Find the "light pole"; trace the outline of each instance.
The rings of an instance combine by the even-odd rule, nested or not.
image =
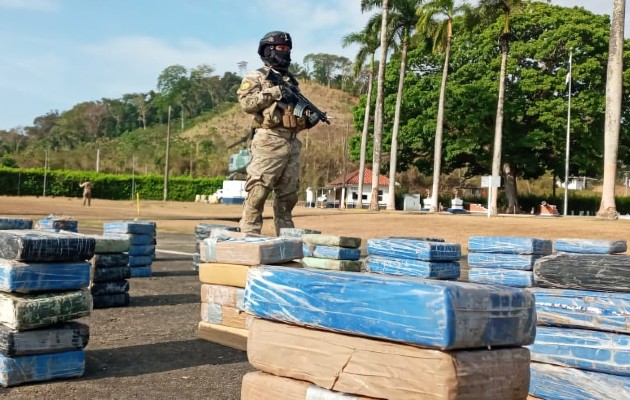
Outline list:
[[[569,170],[570,148],[570,131],[571,113],[571,109],[572,71],[572,50],[570,50],[569,59],[569,65],[568,72],[566,77],[568,86],[568,101],[567,122],[566,135],[566,139],[565,170],[565,185],[564,198],[563,215],[567,217],[568,211],[568,202],[569,180]]]
[[[165,163],[164,180],[164,184],[163,201],[167,201],[168,191],[168,184],[169,164],[170,142],[171,113],[172,108],[169,104],[168,110],[167,125],[167,137],[166,148]]]

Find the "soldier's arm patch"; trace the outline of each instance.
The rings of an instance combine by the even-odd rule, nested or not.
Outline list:
[[[252,84],[248,81],[246,80],[242,82],[238,90],[245,91],[251,88]]]

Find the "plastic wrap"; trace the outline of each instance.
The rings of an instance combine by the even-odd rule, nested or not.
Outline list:
[[[129,255],[126,253],[104,253],[102,254],[96,254],[91,260],[92,265],[96,268],[107,268],[112,267],[127,266],[129,261]]]
[[[201,259],[205,262],[227,263],[245,265],[273,264],[287,262],[303,257],[302,243],[299,239],[282,237],[242,237],[238,238],[208,238],[203,240],[200,246]]]
[[[321,258],[311,257],[303,257],[301,263],[306,268],[312,268],[330,270],[361,272],[362,262],[355,260],[338,260]]]
[[[412,239],[395,239],[391,238],[377,239],[368,239],[367,244],[367,254],[395,258],[413,259],[427,261],[458,261],[461,257],[461,246],[455,243],[431,242]]]
[[[86,261],[62,262],[47,262],[43,263],[31,262],[24,262],[13,260],[0,259],[0,291],[25,293],[42,291],[63,290],[77,289],[88,286],[90,282],[90,263]]]
[[[0,230],[13,230],[28,229],[32,229],[33,225],[33,221],[30,219],[15,218],[7,217],[0,217]]]
[[[244,289],[242,288],[220,285],[206,284],[201,284],[201,302],[214,303],[236,308],[243,311]]]
[[[392,275],[400,275],[427,278],[451,280],[456,280],[460,275],[460,266],[459,262],[451,262],[447,261],[441,262],[435,262],[397,258],[381,256],[371,255],[365,259],[366,270],[369,272]]]
[[[122,240],[127,240],[129,244],[128,248],[133,245],[156,245],[156,239],[154,234],[139,234],[117,233],[113,233],[105,232],[104,237],[117,239]],[[129,250],[124,250],[125,252]]]
[[[127,266],[115,266],[117,267],[97,268],[92,268],[92,282],[97,283],[125,280],[131,278],[131,267]]]
[[[119,307],[124,307],[130,305],[130,297],[128,293],[111,293],[109,294],[102,294],[93,296],[93,308],[96,309],[108,308]]]
[[[44,231],[49,231],[56,232],[61,231],[78,232],[78,221],[70,218],[65,218],[59,217],[49,216],[44,218],[37,221],[37,228]]]
[[[11,357],[25,355],[52,353],[81,349],[85,347],[89,340],[89,327],[85,324],[74,322],[56,324],[48,327],[24,331],[17,331],[0,324],[0,354]]]
[[[92,307],[92,300],[89,288],[66,292],[54,292],[38,294],[12,294],[0,293],[0,323],[12,329],[25,330],[48,326],[58,322],[63,322],[83,317],[88,316]]]
[[[281,228],[279,237],[280,236],[299,238],[300,238],[305,234],[321,234],[321,231],[317,230],[301,228]]]
[[[530,365],[531,374],[530,387],[529,393],[541,399],[552,400],[618,400],[630,398],[630,379],[619,376],[551,365],[533,362]]]
[[[535,341],[530,347],[531,356],[534,361],[587,370],[624,376],[630,376],[630,335],[581,329],[538,326]]]
[[[153,257],[151,256],[129,256],[129,260],[128,265],[131,267],[139,267],[150,266],[153,262]]]
[[[550,240],[526,237],[498,236],[473,236],[469,237],[468,248],[470,252],[500,253],[511,254],[526,254],[547,255],[552,253],[552,241]]]
[[[111,281],[95,283],[91,286],[91,290],[92,296],[108,294],[127,293],[129,290],[129,282],[126,280],[118,280],[116,281]]]
[[[555,240],[554,245],[554,251],[561,252],[591,254],[606,254],[623,253],[627,251],[627,242],[623,240],[587,239],[560,238]]]
[[[541,255],[519,254],[489,253],[483,253],[469,252],[467,259],[468,264],[470,267],[483,268],[496,268],[520,270],[532,270],[534,265],[535,261],[542,257]]]
[[[507,269],[495,268],[478,268],[470,268],[468,272],[468,281],[473,282],[487,284],[500,284],[509,286],[525,288],[526,287],[531,287],[534,285],[533,272],[529,271]]]
[[[529,352],[525,347],[494,350],[457,351],[448,352],[306,328],[258,319],[254,319],[251,323],[247,354],[251,365],[255,368],[272,374],[310,382],[325,389],[383,399],[470,399],[489,400],[524,399],[527,394],[529,382]]]
[[[128,252],[129,256],[150,256],[155,253],[155,250],[156,246],[151,244],[152,245],[140,245],[132,244],[130,247]]]
[[[591,329],[626,333],[630,333],[630,293],[612,293],[589,291],[533,288],[529,290],[535,295],[536,308],[538,324],[543,325]]]
[[[103,223],[103,231],[106,233],[127,233],[136,234],[155,235],[156,231],[156,226],[155,222],[147,221],[112,221]]]
[[[133,278],[138,278],[151,277],[152,275],[152,268],[149,264],[148,266],[136,266],[130,267],[130,277]]]
[[[443,349],[470,348],[493,346],[516,346],[532,343],[535,335],[534,295],[524,290],[502,286],[492,287],[470,283],[394,277],[374,274],[358,274],[349,272],[264,266],[251,268],[248,275],[245,293],[245,309],[249,312],[263,318],[319,328]]]
[[[302,234],[302,240],[306,243],[312,245],[333,246],[351,248],[359,248],[361,245],[361,238],[357,237],[339,236],[323,234]]]
[[[557,253],[540,259],[534,265],[534,277],[536,286],[554,288],[618,292],[630,292],[630,255],[596,255],[561,253]]]
[[[303,256],[308,257],[321,258],[337,260],[351,260],[355,261],[359,259],[361,255],[361,250],[357,248],[347,248],[335,246],[315,245],[304,243],[303,246]]]
[[[66,352],[47,354],[31,355],[12,357],[0,356],[0,385],[4,387],[13,386],[25,383],[79,377],[84,374],[85,366],[85,354],[83,350],[75,350]]]
[[[76,235],[66,235],[62,233],[49,232],[29,230],[0,230],[0,258],[24,261],[46,262],[51,261],[84,261],[89,259],[94,255],[95,245],[95,239],[90,237],[84,237]]]

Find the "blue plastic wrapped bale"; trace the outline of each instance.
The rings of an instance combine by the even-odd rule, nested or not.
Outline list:
[[[0,217],[0,230],[28,229],[32,229],[33,225],[33,221],[30,219],[15,218],[7,217]]]
[[[519,254],[491,253],[483,253],[469,252],[467,259],[468,264],[470,267],[483,268],[496,268],[520,270],[532,270],[536,260],[542,257],[541,255]]]
[[[445,239],[442,238],[432,237],[412,236],[389,236],[388,239],[404,239],[413,240],[424,241],[441,242],[445,242]]]
[[[54,380],[57,379],[65,379],[83,376],[85,368],[85,355],[83,350],[76,350],[65,352],[48,354],[30,355],[12,357],[0,356],[0,385],[4,387],[19,385],[25,383]]]
[[[151,277],[152,275],[152,267],[149,265],[145,266],[135,266],[130,268],[130,272],[131,278],[138,278]]]
[[[524,290],[502,286],[493,287],[461,282],[441,281],[336,271],[327,271],[269,266],[251,268],[248,273],[245,294],[245,310],[262,318],[318,328],[442,349],[473,348],[492,346],[517,346],[532,343],[535,335],[535,323],[534,296]]]
[[[195,226],[195,232],[197,239],[203,239],[209,237],[212,231],[216,229],[224,230],[229,231],[240,232],[240,227],[221,224],[207,223],[200,223]]]
[[[541,363],[531,362],[530,367],[531,376],[529,393],[537,398],[549,400],[613,400],[630,399],[630,379],[625,377],[570,368]]]
[[[357,248],[348,248],[332,246],[314,245],[310,245],[304,242],[303,247],[303,253],[304,257],[310,257],[340,260],[358,260],[361,255],[361,250]]]
[[[53,353],[82,349],[86,346],[89,340],[89,328],[86,324],[74,322],[68,322],[37,329],[22,331],[14,330],[0,324],[0,354],[6,356],[11,357],[25,355]]]
[[[615,292],[630,292],[630,255],[604,254],[598,255],[567,253],[556,253],[537,260],[534,267],[534,278],[537,286],[542,287]]]
[[[96,242],[94,238],[75,235],[68,235],[61,233],[27,230],[0,230],[0,258],[24,261],[46,262],[51,261],[84,261],[90,259],[94,254]]]
[[[581,329],[538,326],[534,344],[529,346],[532,360],[539,362],[622,376],[630,377],[630,335]]]
[[[627,251],[627,244],[626,240],[586,239],[562,238],[554,240],[554,250],[557,252],[579,253],[588,254],[608,254],[623,253]]]
[[[448,280],[455,280],[459,278],[460,274],[460,266],[459,262],[448,262],[450,261],[436,262],[387,257],[382,256],[370,255],[365,259],[366,270],[373,273],[393,275],[397,275]]]
[[[200,245],[200,253],[202,261],[209,262],[248,265],[273,264],[290,262],[295,259],[299,259],[303,257],[302,241],[296,238],[282,237],[253,237],[247,236],[230,238],[226,237],[204,239]]]
[[[49,262],[45,263],[27,262],[12,260],[0,259],[0,291],[9,292],[18,292],[25,293],[42,291],[65,290],[77,289],[87,287],[90,282],[90,263],[86,261],[64,262]]]
[[[509,286],[525,288],[526,287],[530,287],[534,286],[533,271],[514,270],[495,268],[494,269],[484,268],[470,268],[468,272],[468,281],[485,284],[500,284]]]
[[[129,290],[129,284],[128,280],[125,279],[121,280],[113,281],[94,283],[91,287],[91,292],[93,297],[99,295],[110,294],[127,293]]]
[[[156,226],[154,222],[148,221],[111,221],[103,223],[103,230],[106,234],[109,233],[123,233],[153,235],[155,235],[156,231]]]
[[[515,254],[525,254],[548,255],[552,253],[552,241],[550,240],[526,237],[496,236],[473,236],[469,238],[468,247],[470,252],[498,253]]]
[[[367,241],[367,251],[368,255],[373,255],[389,257],[429,261],[458,261],[461,257],[461,244],[440,242],[433,242],[411,239],[374,238]]]
[[[127,264],[131,267],[138,267],[149,266],[151,265],[153,261],[153,257],[151,256],[129,256],[129,264]]]
[[[88,288],[78,290],[61,292],[51,292],[32,294],[18,294],[0,293],[0,323],[14,330],[28,330],[48,326],[56,323],[68,321],[88,316],[92,307],[92,297]]]
[[[630,294],[614,292],[609,293],[605,292],[533,288],[529,290],[535,295],[537,319],[539,325],[582,328],[625,333],[630,333]]]
[[[68,218],[56,217],[51,215],[42,219],[38,220],[37,225],[38,229],[46,231],[51,231],[56,232],[61,231],[78,232],[78,221],[73,219]]]
[[[150,256],[154,254],[155,254],[155,245],[131,245],[128,252],[129,256]]]

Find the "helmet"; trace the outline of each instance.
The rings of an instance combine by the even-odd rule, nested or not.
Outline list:
[[[292,49],[292,40],[290,34],[286,32],[278,31],[273,31],[264,35],[262,39],[260,40],[258,48],[258,54],[262,57],[264,57],[264,50],[266,46],[279,45],[287,45]]]
[[[290,51],[280,51],[275,48],[276,45],[285,45],[292,49],[292,40],[289,33],[280,31],[272,31],[263,36],[259,43],[258,53],[265,64],[271,66],[271,67],[280,71],[288,71],[291,62]]]

